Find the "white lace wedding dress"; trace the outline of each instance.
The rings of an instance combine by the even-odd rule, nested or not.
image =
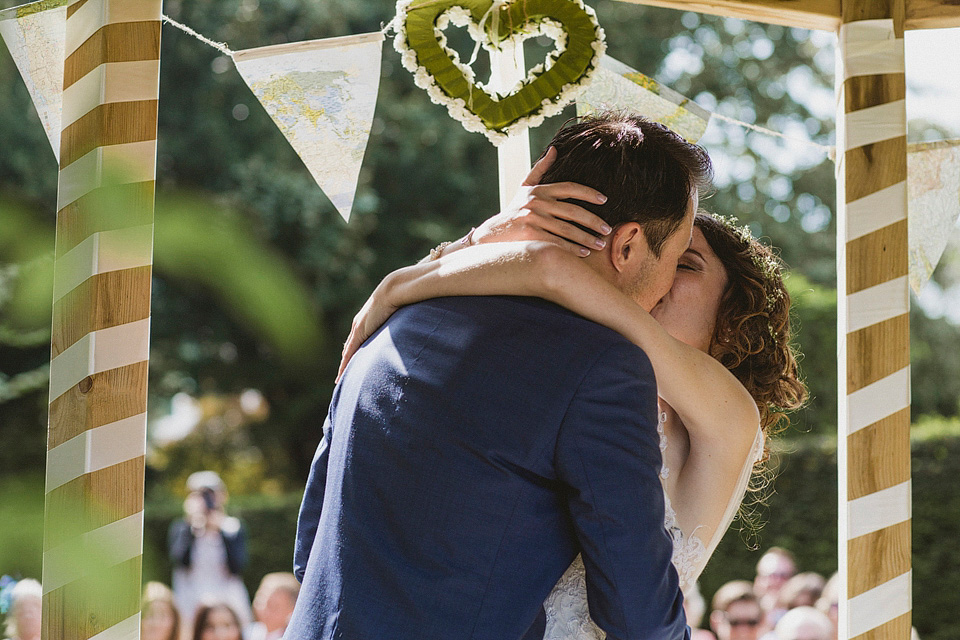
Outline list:
[[[758,430],[752,449],[741,471],[736,489],[731,497],[722,520],[707,545],[696,534],[700,526],[689,532],[683,531],[678,525],[676,513],[671,504],[669,495],[664,490],[665,504],[665,528],[673,539],[674,547],[672,561],[678,573],[681,589],[685,591],[694,584],[738,510],[747,486],[754,464],[763,453],[763,434]],[[544,640],[602,640],[606,637],[604,632],[595,625],[589,615],[586,593],[585,569],[579,555],[556,585],[544,604],[547,619]],[[665,453],[667,442],[664,427],[667,413],[661,413],[658,425],[661,453]],[[664,462],[660,474],[661,480],[667,480],[670,472]]]

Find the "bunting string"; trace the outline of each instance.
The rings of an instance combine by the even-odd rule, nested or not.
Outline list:
[[[794,143],[801,144],[814,148],[828,156],[831,160],[835,159],[836,146],[819,144],[813,141],[788,136],[782,133],[757,125],[745,122],[714,112],[710,112],[711,117],[739,126],[743,127],[768,136],[780,138]],[[164,22],[176,28],[228,56],[233,58],[234,53],[225,42],[217,42],[199,33],[190,27],[179,22],[164,14],[162,18]],[[382,32],[386,35],[393,27],[392,20],[383,27]]]
[[[711,117],[769,136],[779,138],[790,142],[804,145],[819,150],[827,155],[832,162],[836,160],[836,145],[823,145],[807,139],[792,137],[776,131],[755,124],[744,122],[716,112],[711,112]]]
[[[742,127],[767,136],[779,138],[792,143],[804,145],[817,150],[828,156],[832,162],[836,159],[836,146],[821,144],[811,140],[789,136],[777,131],[715,112],[710,112],[710,116],[731,124]],[[216,42],[204,36],[193,29],[163,14],[163,21],[232,58],[235,53],[223,42]],[[960,138],[938,141],[948,146],[960,145]],[[392,20],[381,29],[382,33],[387,34],[393,27]]]
[[[204,36],[193,29],[171,18],[165,14],[162,14],[162,21],[178,29],[200,41],[212,47],[227,56],[233,58],[234,53],[225,43],[214,41]]]

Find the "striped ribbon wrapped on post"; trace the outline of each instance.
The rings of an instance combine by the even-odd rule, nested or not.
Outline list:
[[[73,0],[67,6],[51,360],[43,568],[43,637],[47,639],[133,638],[139,635],[147,385],[161,19],[162,0]]]
[[[904,5],[893,0],[843,1],[838,51],[838,274],[838,318],[840,429],[838,436],[839,521],[840,566],[841,596],[839,638],[860,640],[909,639],[911,623],[910,369],[905,84],[903,32]]]

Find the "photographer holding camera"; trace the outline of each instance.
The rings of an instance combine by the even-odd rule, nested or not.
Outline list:
[[[253,621],[249,595],[240,577],[247,561],[246,532],[239,519],[227,515],[224,509],[227,499],[226,487],[218,474],[212,471],[200,471],[190,475],[187,481],[188,495],[184,503],[185,518],[172,522],[169,534],[170,558],[174,568],[172,583],[176,605],[182,613],[185,628],[190,628],[196,611],[201,604],[213,601],[226,603],[237,613],[243,626]]]

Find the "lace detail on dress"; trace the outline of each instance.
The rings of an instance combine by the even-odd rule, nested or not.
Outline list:
[[[672,561],[678,573],[680,586],[684,591],[694,583],[707,553],[706,547],[702,540],[695,534],[699,527],[687,536],[678,525],[677,516],[665,489],[664,491],[665,513],[665,527],[673,542],[674,547]],[[661,412],[657,428],[660,439],[660,449],[662,458],[667,448],[667,440],[664,427],[667,416],[665,412]],[[663,481],[669,478],[669,471],[663,458],[660,476]]]
[[[673,542],[674,547],[672,561],[677,571],[680,585],[682,590],[686,591],[688,587],[692,586],[698,576],[700,568],[707,553],[707,549],[700,537],[695,534],[699,527],[687,537],[678,525],[676,513],[672,506],[668,495],[664,491],[665,509],[665,526]]]
[[[559,581],[544,603],[547,620],[544,640],[602,640],[607,636],[590,618],[586,594],[585,568],[579,554]]]

